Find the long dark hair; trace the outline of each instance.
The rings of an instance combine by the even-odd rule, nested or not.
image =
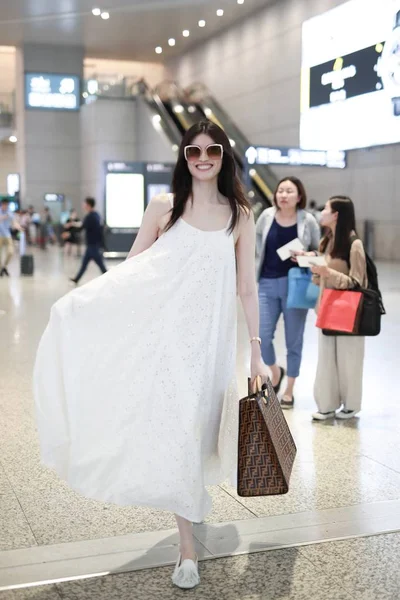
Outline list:
[[[334,238],[333,248],[330,254],[332,258],[339,258],[344,260],[348,260],[351,247],[351,234],[356,231],[356,225],[354,204],[350,198],[346,196],[337,195],[331,197],[329,200],[332,212],[338,213],[338,216]],[[325,252],[333,235],[332,231],[328,229],[321,242],[320,249],[323,254]]]
[[[295,185],[297,189],[300,200],[297,205],[296,209],[305,209],[307,204],[307,197],[304,185],[300,179],[294,176],[289,176],[281,179],[276,187],[273,200],[276,207],[279,209],[277,198],[277,193],[279,188],[284,181],[289,181]]]
[[[245,195],[243,188],[237,173],[237,169],[230,141],[225,133],[220,127],[208,120],[202,120],[190,128],[185,134],[182,140],[172,180],[172,189],[174,196],[174,204],[170,220],[165,229],[170,229],[184,213],[186,204],[192,192],[192,176],[189,170],[184,154],[185,146],[190,145],[199,134],[203,133],[209,136],[216,143],[223,145],[223,156],[222,167],[218,177],[218,191],[229,200],[232,216],[228,233],[232,233],[239,220],[241,211],[250,210],[251,206]]]

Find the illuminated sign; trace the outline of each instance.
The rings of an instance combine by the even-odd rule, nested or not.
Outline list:
[[[44,196],[44,201],[47,202],[63,202],[65,198],[64,194],[52,193],[46,193]]]
[[[343,151],[336,151],[306,150],[295,148],[249,147],[246,152],[247,161],[249,165],[265,165],[272,164],[277,165],[300,166],[313,166],[342,169],[346,167],[346,153]]]
[[[347,150],[400,142],[400,0],[382,0],[378,3],[372,0],[352,0],[303,23],[302,46],[300,144],[302,148],[324,150],[328,148]]]
[[[31,109],[44,109],[74,111],[79,110],[80,100],[80,80],[78,76],[72,75],[37,73],[25,73],[25,107]]]

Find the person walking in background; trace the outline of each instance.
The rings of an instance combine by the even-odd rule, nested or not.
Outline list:
[[[81,239],[80,234],[81,228],[81,224],[77,214],[76,210],[71,210],[69,217],[65,223],[63,228],[64,230],[61,237],[64,241],[64,249],[66,255],[70,256],[72,251],[72,247],[76,246],[76,255],[78,258],[81,254],[80,250],[81,246]]]
[[[77,284],[85,272],[90,261],[93,260],[98,266],[103,274],[107,272],[107,270],[104,264],[101,252],[103,241],[103,227],[100,216],[95,209],[95,199],[88,197],[84,203],[84,209],[87,214],[82,222],[75,222],[75,227],[79,227],[85,230],[86,240],[86,250],[83,258],[81,267],[76,277],[70,279],[73,283]]]
[[[320,223],[321,213],[321,212],[317,206],[317,202],[313,199],[309,201],[309,205],[308,209],[311,214],[313,215],[317,222],[318,223]]]
[[[324,420],[333,418],[346,419],[354,417],[361,409],[365,338],[357,336],[326,336],[320,330],[317,373],[314,389],[314,396],[319,411],[313,414],[313,420]],[[321,215],[321,224],[327,231],[320,244],[320,251],[326,258],[327,266],[316,266],[312,268],[314,282],[321,286],[321,296],[325,288],[344,290],[353,288],[358,284],[363,287],[367,287],[367,270],[365,253],[362,241],[357,238],[354,205],[350,198],[343,196],[332,196]]]
[[[308,310],[287,308],[288,284],[288,272],[296,264],[290,259],[282,261],[277,252],[280,248],[298,237],[305,250],[317,250],[320,239],[320,230],[315,218],[305,210],[307,201],[304,186],[297,177],[286,177],[279,182],[274,195],[274,207],[266,209],[259,217],[256,228],[256,247],[257,277],[259,282],[260,326],[262,342],[262,357],[271,370],[274,389],[279,394],[286,371],[277,365],[273,341],[279,318],[283,314],[287,352],[287,373],[288,379],[286,389],[281,399],[281,408],[292,408],[294,404],[293,392],[296,379],[299,375],[302,354],[304,330]]]
[[[11,232],[11,228],[21,230],[21,226],[17,223],[13,214],[9,209],[8,200],[2,199],[0,207],[0,277],[4,275],[9,277],[9,273],[7,268],[14,252],[13,242]],[[3,254],[5,251],[5,257],[3,261]]]

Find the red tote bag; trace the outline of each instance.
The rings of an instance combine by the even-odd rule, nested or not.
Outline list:
[[[357,333],[357,328],[362,307],[362,293],[357,291],[343,290],[325,289],[323,293],[318,313],[316,326],[321,329],[347,333]]]

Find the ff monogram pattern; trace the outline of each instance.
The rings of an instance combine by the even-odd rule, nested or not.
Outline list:
[[[290,476],[297,451],[296,446],[270,380],[262,388],[258,387],[256,393],[251,393],[249,379],[249,392],[248,397],[241,399],[239,406],[238,477],[237,491],[239,496],[245,497],[275,495],[288,493]]]

